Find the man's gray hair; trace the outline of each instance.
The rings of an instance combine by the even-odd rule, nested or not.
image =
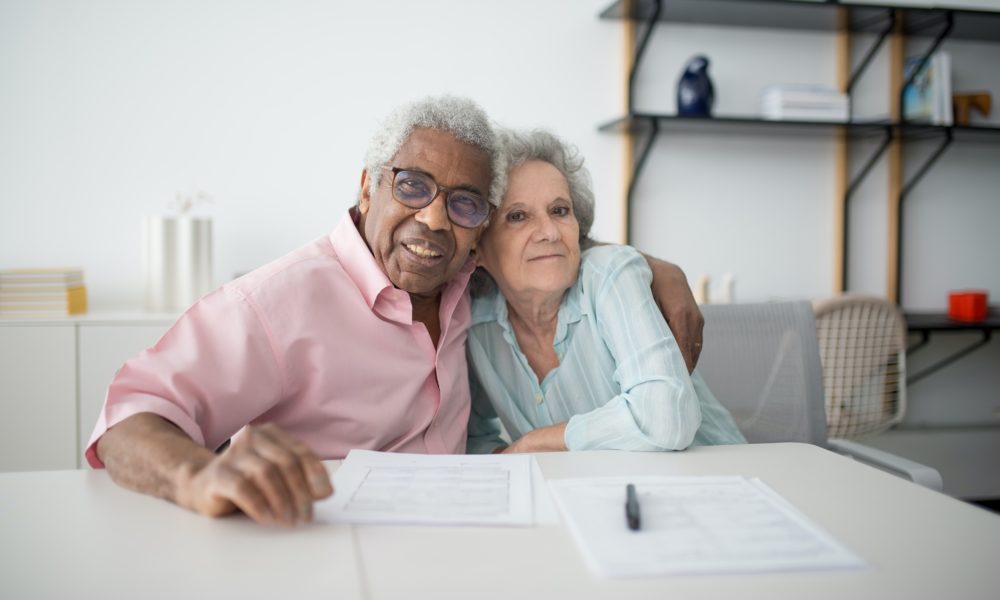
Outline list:
[[[485,111],[471,99],[447,95],[428,97],[402,105],[392,112],[371,139],[363,162],[370,182],[369,192],[373,192],[379,183],[385,166],[392,160],[415,129],[426,128],[448,132],[459,140],[481,149],[487,153],[491,161],[492,177],[488,200],[495,206],[499,206],[502,197],[505,174],[497,144],[496,136]]]
[[[505,192],[507,177],[513,168],[531,160],[539,160],[549,163],[559,171],[567,181],[574,214],[579,224],[581,250],[591,246],[589,234],[594,218],[595,197],[593,192],[590,173],[584,166],[584,160],[575,146],[568,144],[552,133],[544,130],[520,131],[504,128],[498,128],[497,135],[503,157],[501,161],[507,169],[502,179]]]

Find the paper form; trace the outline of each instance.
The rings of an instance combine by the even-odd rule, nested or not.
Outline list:
[[[689,574],[741,573],[856,568],[864,566],[864,562],[806,518],[775,492],[758,480],[735,477],[656,477],[567,479],[549,481],[557,504],[591,570],[604,577],[632,577]],[[624,507],[627,483],[636,484],[640,508],[641,529],[633,532],[627,528]]]
[[[532,488],[531,482],[533,457],[526,455],[422,455],[352,450],[334,475],[334,496],[315,505],[315,515],[318,521],[388,524],[494,525],[529,526],[534,525]]]

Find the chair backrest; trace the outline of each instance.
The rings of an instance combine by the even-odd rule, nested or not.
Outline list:
[[[827,437],[822,374],[812,305],[808,301],[752,304],[704,305],[701,309],[705,319],[704,348],[697,366],[711,390],[721,403],[728,408],[749,442],[799,441],[825,446]]]
[[[845,295],[817,303],[815,307],[821,360],[823,365],[828,429],[831,437],[854,438],[882,431],[901,421],[905,411],[905,360],[906,324],[903,315],[896,305],[884,299],[859,295]]]

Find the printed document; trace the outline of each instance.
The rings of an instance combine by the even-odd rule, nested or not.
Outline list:
[[[335,494],[331,498],[315,505],[315,514],[318,521],[344,523],[534,526],[532,487],[532,465],[534,458],[528,455],[422,455],[352,450],[334,475]]]
[[[590,478],[551,480],[550,485],[562,515],[591,570],[604,577],[634,577],[685,574],[741,573],[856,568],[864,566],[863,561],[810,521],[790,504],[759,480],[733,476],[729,477],[674,477]],[[629,530],[625,516],[626,486],[629,482],[636,486],[641,526],[637,531]]]

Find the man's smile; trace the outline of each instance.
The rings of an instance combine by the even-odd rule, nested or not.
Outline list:
[[[405,244],[405,247],[410,251],[418,256],[425,258],[433,258],[440,257],[441,254],[430,249],[426,248],[413,244]]]

